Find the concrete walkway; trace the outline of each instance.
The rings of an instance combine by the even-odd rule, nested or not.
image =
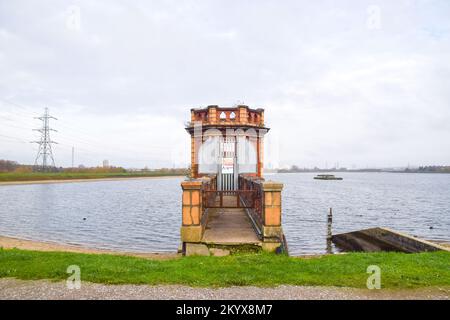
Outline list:
[[[248,244],[261,245],[261,242],[257,236],[253,228],[250,220],[243,208],[210,208],[209,211],[208,220],[202,242],[209,244],[235,245]],[[224,205],[233,203],[236,203],[236,197],[232,196],[224,196]]]
[[[225,300],[263,300],[267,299],[274,300],[284,299],[291,300],[327,300],[342,299],[346,300],[365,299],[431,299],[450,300],[450,288],[431,288],[415,290],[375,290],[327,287],[283,286],[272,288],[246,287],[234,287],[213,289],[209,288],[194,288],[186,286],[172,285],[159,286],[137,285],[107,285],[82,282],[80,290],[69,290],[64,282],[52,282],[43,280],[35,281],[26,281],[7,278],[8,279],[0,279],[0,299],[48,299],[52,300],[73,299],[144,299],[163,300],[167,299],[206,300],[210,299]]]

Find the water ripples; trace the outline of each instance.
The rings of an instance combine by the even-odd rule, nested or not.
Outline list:
[[[36,240],[53,241],[87,246],[97,248],[144,252],[175,252],[179,245],[179,233],[181,221],[181,178],[157,179],[36,185],[0,186],[0,234]],[[269,178],[286,184],[283,191],[283,225],[291,254],[324,253],[326,248],[326,218],[329,208],[333,207],[333,232],[338,233],[379,226],[387,227],[429,239],[450,241],[450,175],[436,174],[352,173],[343,173],[344,181],[323,181],[313,180],[313,174],[276,174]]]

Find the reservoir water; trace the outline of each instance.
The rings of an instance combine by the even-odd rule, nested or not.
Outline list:
[[[23,185],[0,185],[0,235],[29,239],[81,245],[89,247],[141,252],[175,252],[179,244],[179,231],[181,220],[181,178],[154,179]],[[333,233],[347,232],[370,227],[383,226],[431,240],[450,242],[450,175],[442,174],[360,173],[342,173],[343,181],[322,181],[313,179],[315,174],[296,173],[267,175],[266,179],[284,183],[283,198],[283,226],[291,254],[324,253],[326,248],[326,217],[329,207],[333,207]]]

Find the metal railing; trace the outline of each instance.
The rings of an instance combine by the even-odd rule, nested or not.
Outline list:
[[[243,203],[252,203],[251,209],[249,212],[253,220],[255,221],[259,228],[261,228],[263,224],[263,214],[264,194],[261,183],[264,179],[243,175],[239,175],[239,189],[244,190],[243,197]],[[252,198],[247,198],[246,195],[247,195],[246,191],[252,191]]]

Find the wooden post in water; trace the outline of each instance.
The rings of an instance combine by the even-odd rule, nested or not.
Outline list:
[[[327,236],[326,240],[327,244],[327,248],[326,250],[328,254],[331,254],[332,252],[332,208],[330,208],[327,217]]]

